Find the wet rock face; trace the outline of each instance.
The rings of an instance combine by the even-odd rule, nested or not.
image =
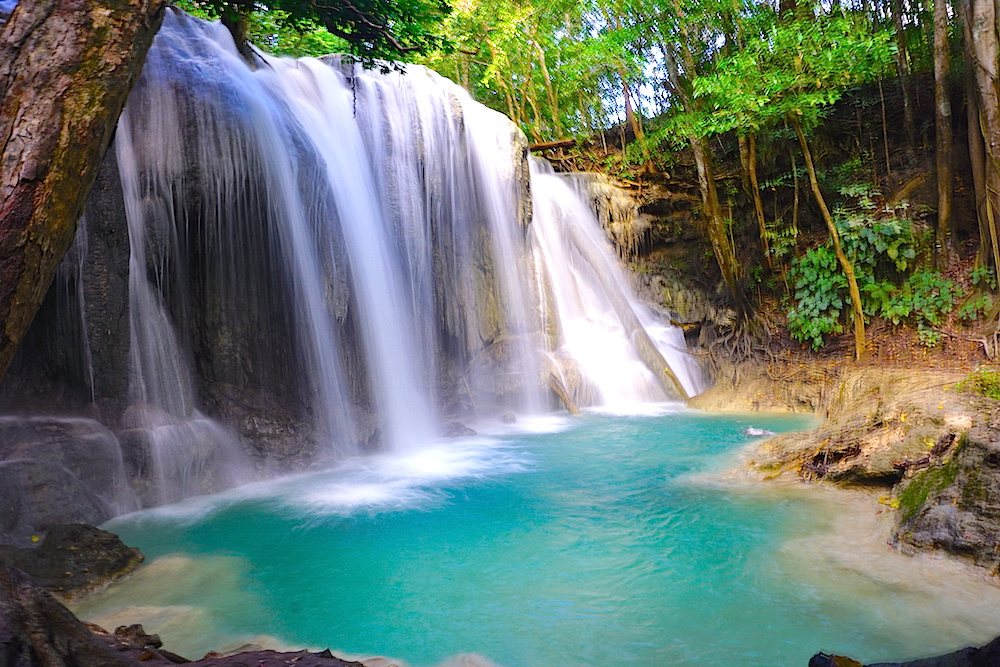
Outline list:
[[[41,462],[20,460],[0,462],[0,540],[22,542],[39,526],[51,523],[78,522],[101,523],[112,517],[106,505],[77,478],[64,468]]]
[[[903,662],[869,664],[863,667],[993,667],[1000,664],[1000,636],[981,648],[968,647],[952,653],[934,657]],[[813,656],[809,662],[809,667],[862,667],[861,663],[843,656],[820,653]]]
[[[117,476],[121,466],[116,439],[111,431],[96,421],[83,418],[55,418],[37,417],[33,418],[3,417],[0,421],[0,460],[34,460],[62,466],[99,494],[110,498],[114,496],[116,483],[121,481]]]
[[[131,491],[126,480],[117,438],[106,428],[94,420],[79,418],[28,418],[0,417],[0,543],[22,540],[32,531],[44,525],[82,522],[92,524],[103,523],[121,509],[130,509]]]
[[[1000,574],[1000,552],[997,548],[997,536],[1000,532],[1000,432],[991,425],[972,429],[958,442],[949,458],[914,475],[899,492],[899,521],[894,537],[898,545],[905,549],[938,549],[967,558],[996,574]]]
[[[13,411],[82,414],[89,404],[101,413],[105,423],[113,424],[126,402],[129,378],[129,303],[128,276],[130,251],[121,184],[113,145],[107,152],[88,200],[80,230],[10,368],[0,382],[0,403],[6,411]]]
[[[106,585],[134,571],[144,559],[143,554],[137,549],[126,546],[116,535],[89,525],[79,524],[51,526],[36,547],[30,548],[20,548],[12,546],[0,546],[0,562],[13,566],[29,574],[44,588],[68,598],[80,593]]]

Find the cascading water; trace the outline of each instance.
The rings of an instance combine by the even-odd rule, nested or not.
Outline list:
[[[532,160],[531,182],[534,211],[532,230],[535,255],[551,294],[559,331],[556,353],[574,359],[582,376],[578,382],[569,382],[579,402],[606,406],[616,410],[634,409],[636,403],[666,400],[675,380],[686,395],[693,395],[701,391],[699,371],[685,350],[681,331],[657,319],[650,309],[639,302],[594,215],[578,192],[543,161]],[[668,370],[666,382],[655,371],[661,368]]]
[[[443,414],[506,409],[541,410],[528,342],[534,319],[518,269],[520,193],[511,123],[473,103],[461,90],[419,67],[408,74],[375,74],[338,61],[271,59],[254,72],[240,58],[226,29],[170,11],[120,123],[117,149],[132,244],[131,291],[133,401],[148,415],[172,425],[200,420],[199,400],[218,405],[218,387],[238,387],[260,400],[249,411],[281,404],[300,423],[310,423],[317,451],[338,458],[371,446],[399,450],[435,439]],[[173,447],[152,437],[153,459]],[[151,432],[166,424],[139,423]]]
[[[526,142],[509,119],[472,101],[464,90],[423,67],[380,74],[336,58],[294,60],[264,57],[255,70],[240,57],[226,28],[170,10],[119,123],[114,147],[131,248],[128,273],[129,393],[119,420],[126,447],[138,448],[140,490],[147,503],[162,503],[240,483],[252,465],[288,469],[301,460],[334,460],[373,450],[404,451],[431,443],[448,420],[543,412],[557,404],[544,385],[572,387],[576,403],[626,410],[635,402],[658,401],[696,391],[696,382],[659,322],[633,296],[590,211],[562,179],[535,166],[530,179],[535,211],[533,224]]]

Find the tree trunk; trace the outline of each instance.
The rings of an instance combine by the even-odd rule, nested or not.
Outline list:
[[[538,143],[542,141],[541,129],[544,127],[544,122],[538,106],[534,88],[534,83],[531,78],[529,73],[526,84],[524,88],[524,99],[526,99],[534,117],[534,122],[529,127],[534,142]]]
[[[915,132],[915,123],[908,62],[908,46],[903,23],[903,15],[902,0],[891,0],[891,11],[897,38],[896,66],[902,94],[904,113],[904,126],[907,148],[912,154],[916,148]]]
[[[19,343],[28,328],[75,233],[75,227],[114,130],[119,115],[161,21],[165,0],[33,0],[19,3],[0,35],[0,161],[0,361],[0,377],[5,372]]]
[[[797,240],[798,240],[800,209],[800,192],[799,175],[797,169],[797,164],[794,153],[790,150],[790,161],[793,179],[793,197],[792,228],[793,236],[796,241],[795,252],[795,256],[799,257]]]
[[[752,312],[739,278],[739,266],[736,260],[734,248],[726,231],[714,175],[713,164],[707,139],[692,135],[688,137],[696,161],[703,212],[707,223],[708,233],[717,262],[740,319],[748,319]],[[680,74],[674,54],[668,49],[663,50],[670,83],[686,110],[693,111],[695,102],[688,93]],[[684,50],[685,66],[692,76],[695,72],[694,62],[688,50],[682,45]]]
[[[713,165],[707,139],[703,137],[689,136],[695,159],[709,238],[727,288],[733,297],[735,309],[742,320],[751,314],[739,277],[739,265],[736,259],[734,249],[727,232],[715,180]]]
[[[556,137],[562,137],[564,133],[561,123],[561,117],[558,100],[558,96],[553,85],[546,63],[545,52],[536,40],[531,39],[531,43],[535,50],[543,80],[544,85],[549,104],[553,127]]]
[[[865,336],[865,326],[860,294],[853,268],[842,248],[839,235],[818,183],[810,150],[800,123],[797,118],[792,117],[792,122],[800,143],[809,177],[811,187],[829,231],[835,254],[847,278],[854,317],[855,357],[859,361],[864,359],[866,355]]]
[[[770,250],[763,203],[760,193],[759,182],[757,170],[757,157],[756,134],[752,132],[747,135],[739,137],[738,141],[741,154],[741,161],[747,177],[747,186],[755,211],[758,225],[760,242],[765,265],[769,271],[774,271],[773,259]]]
[[[936,168],[938,188],[938,217],[935,244],[935,263],[940,268],[945,264],[951,253],[951,218],[953,178],[952,173],[952,113],[948,84],[949,60],[948,3],[944,0],[934,0],[934,63],[935,85],[935,128]]]
[[[978,122],[982,139],[984,186],[981,194],[983,201],[984,221],[992,248],[992,256],[995,270],[1000,270],[1000,252],[997,223],[1000,218],[1000,95],[997,88],[998,60],[1000,53],[997,36],[996,9],[993,0],[971,0],[967,16],[969,38],[966,45],[970,50],[970,62],[974,71],[976,96],[979,109]]]
[[[986,176],[985,147],[981,129],[975,67],[971,65],[966,68],[967,123],[968,127],[967,139],[973,183],[973,192],[980,232],[979,260],[986,266],[994,266],[997,258],[994,250],[998,245],[991,239],[992,231],[987,224],[986,207]],[[968,0],[964,0],[959,3],[959,11],[961,16],[968,60],[972,57],[972,45],[971,8]]]

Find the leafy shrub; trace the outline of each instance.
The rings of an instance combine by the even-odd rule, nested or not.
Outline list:
[[[789,274],[795,289],[794,295],[795,303],[788,313],[789,329],[793,337],[802,342],[806,342],[814,349],[820,348],[826,335],[842,332],[841,313],[849,302],[847,281],[829,244],[825,244],[809,250],[800,258],[793,260]]]
[[[984,294],[969,299],[959,307],[957,314],[960,318],[966,321],[975,321],[980,319],[989,311],[992,306],[991,298],[988,295]]]
[[[997,282],[996,277],[991,267],[980,265],[976,265],[970,273],[970,276],[974,285],[978,285],[982,282],[986,284],[990,289],[995,290],[997,289]]]
[[[937,345],[941,334],[933,328],[942,325],[944,317],[953,310],[960,295],[954,283],[935,271],[914,268],[917,243],[910,221],[877,213],[874,195],[867,188],[843,189],[858,202],[855,210],[838,209],[836,222],[845,253],[852,262],[861,295],[862,307],[867,316],[882,316],[896,324],[907,322],[917,325],[919,338],[927,346]],[[843,320],[850,308],[848,283],[834,254],[831,243],[827,242],[806,252],[803,256],[793,261],[789,273],[795,288],[788,314],[790,334],[796,339],[819,350],[826,336],[844,331]]]

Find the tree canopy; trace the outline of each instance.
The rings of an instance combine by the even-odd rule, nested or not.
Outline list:
[[[265,3],[248,0],[179,0],[178,5],[188,11],[207,18],[219,18],[236,31],[238,38],[244,37],[272,53],[294,55],[318,55],[338,51],[354,55],[367,65],[382,61],[409,59],[416,55],[447,48],[446,34],[439,28],[451,10],[446,0],[269,0]]]

